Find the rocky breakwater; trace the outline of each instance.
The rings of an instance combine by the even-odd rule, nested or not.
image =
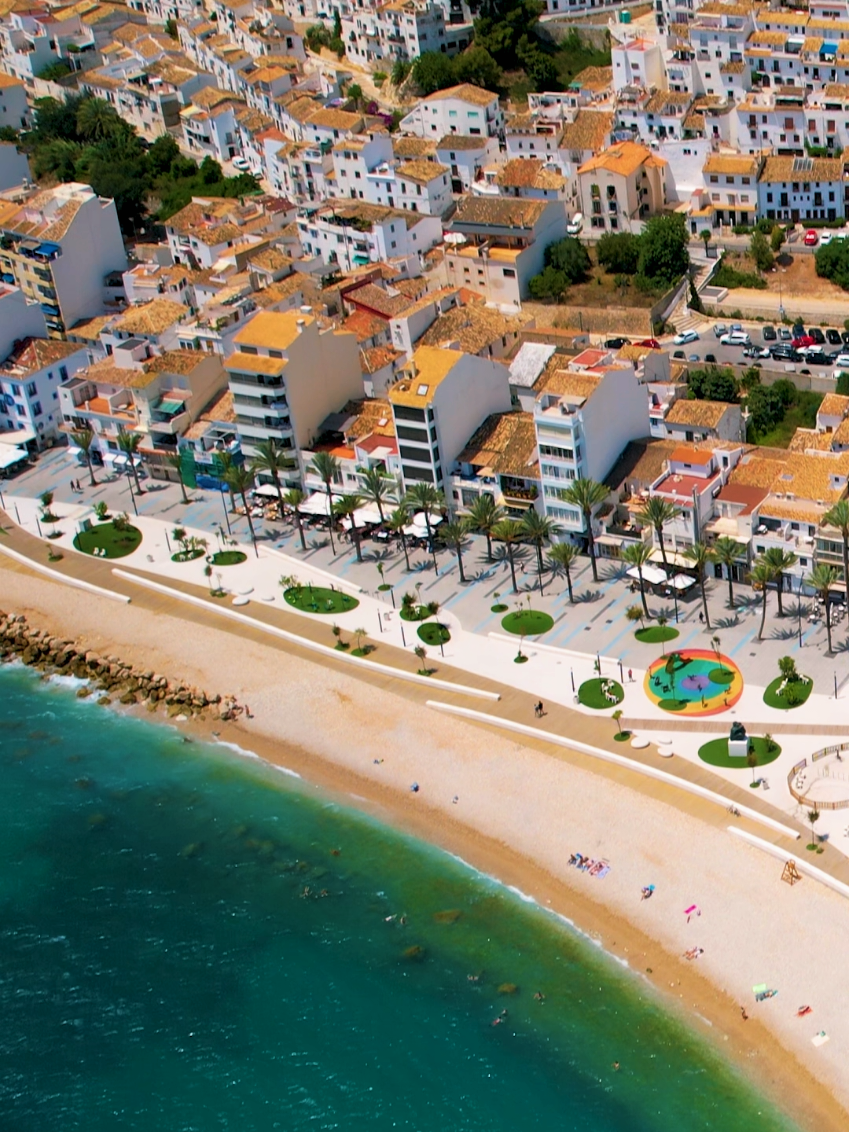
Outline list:
[[[0,662],[15,659],[48,675],[68,675],[87,681],[76,690],[78,698],[96,696],[99,704],[145,705],[149,711],[163,710],[169,717],[192,716],[231,719],[239,711],[232,696],[223,701],[221,694],[212,695],[181,682],[170,680],[165,676],[127,664],[117,657],[104,655],[87,649],[79,643],[29,626],[24,615],[0,612]]]

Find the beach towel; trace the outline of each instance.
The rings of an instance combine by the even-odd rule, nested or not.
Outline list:
[[[822,1031],[810,1040],[815,1047],[819,1047],[829,1041],[829,1036],[823,1031]]]

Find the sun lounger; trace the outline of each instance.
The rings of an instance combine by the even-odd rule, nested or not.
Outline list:
[[[820,1047],[829,1041],[829,1036],[823,1031],[822,1031],[810,1040],[815,1047]]]

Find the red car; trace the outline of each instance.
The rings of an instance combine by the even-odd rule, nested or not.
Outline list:
[[[636,345],[640,347],[654,349],[658,350],[661,349],[660,343],[655,339],[651,338],[647,338],[636,343]]]
[[[819,240],[816,230],[811,229],[806,231],[804,239],[804,244],[807,246],[816,246]]]
[[[796,350],[803,349],[815,345],[814,339],[808,335],[803,335],[796,338],[791,341],[791,347]]]

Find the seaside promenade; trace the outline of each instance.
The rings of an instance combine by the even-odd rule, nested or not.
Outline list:
[[[322,646],[321,663],[423,705],[433,701],[486,716],[469,720],[477,726],[499,730],[520,726],[522,743],[555,758],[646,793],[722,830],[731,825],[772,845],[788,857],[805,856],[801,843],[752,817],[731,815],[725,807],[688,791],[690,785],[714,792],[739,809],[746,808],[798,833],[800,840],[810,833],[795,815],[728,776],[723,777],[692,757],[661,758],[654,743],[640,750],[614,741],[616,729],[608,713],[595,713],[563,703],[565,672],[557,673],[558,690],[546,696],[544,717],[534,718],[535,689],[546,684],[541,672],[529,672],[531,665],[513,666],[516,645],[508,641],[496,663],[487,666],[502,680],[457,662],[457,650],[444,659],[430,648],[426,664],[435,670],[432,682],[409,680],[418,663],[408,648],[395,644],[401,624],[375,597],[358,592],[361,608],[333,619],[302,614],[289,609],[278,594],[274,602],[258,599],[288,567],[282,555],[256,557],[247,545],[248,559],[233,572],[233,591],[224,599],[211,599],[208,587],[176,576],[186,568],[167,563],[162,538],[163,524],[155,520],[140,520],[145,537],[138,551],[121,560],[102,560],[71,550],[65,537],[60,562],[45,563],[45,543],[10,520],[7,512],[2,543],[25,561],[0,554],[1,568],[24,573],[49,566],[59,577],[78,580],[129,597],[136,606],[192,624],[198,624],[313,660],[317,657],[310,644]],[[379,668],[333,650],[330,621],[336,620],[352,634],[361,622],[382,627],[368,634]],[[727,721],[667,721],[657,714],[640,722],[648,734],[673,730],[676,724],[686,725],[674,741],[679,745],[707,730],[704,722],[727,731]],[[817,857],[816,866],[841,883],[849,885],[849,857],[825,840],[825,852]],[[844,733],[840,724],[795,721],[771,724],[775,733],[802,734],[807,750],[813,734]],[[539,650],[526,641],[522,647],[539,669],[554,670],[558,650]],[[228,615],[234,593],[255,590],[235,622]],[[631,695],[631,715],[639,711],[642,680],[641,671],[627,688]],[[567,657],[581,680],[591,673],[591,658]],[[681,786],[645,775],[639,768],[662,771]],[[608,753],[621,762],[609,762],[579,749],[583,746]],[[464,693],[465,688],[479,689],[499,698],[483,700]],[[301,644],[274,636],[269,630],[281,630],[301,640]],[[497,651],[495,642],[480,638],[488,654]],[[448,614],[453,634],[462,636],[460,625]],[[146,580],[167,588],[167,593],[144,586]]]

